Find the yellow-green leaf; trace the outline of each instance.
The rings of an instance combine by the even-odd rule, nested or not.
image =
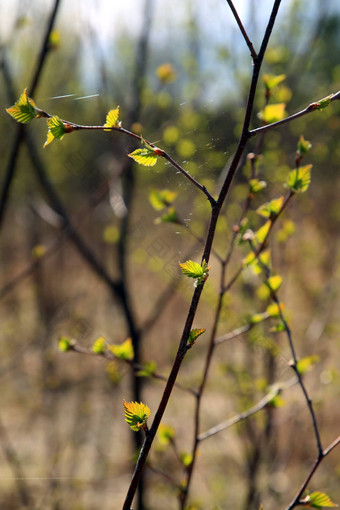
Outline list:
[[[100,337],[96,339],[92,346],[92,351],[96,354],[104,354],[106,350],[106,341],[104,337]]]
[[[164,223],[171,223],[182,224],[178,217],[177,211],[174,207],[170,207],[166,213],[160,217],[155,220],[156,225],[157,224]]]
[[[141,429],[147,429],[147,419],[151,413],[149,407],[142,403],[134,402],[127,402],[123,399],[123,403],[125,414],[125,420],[133,431],[138,431]]]
[[[333,96],[333,94],[330,94],[330,95],[312,104],[313,105],[315,109],[321,110],[324,109],[329,106]]]
[[[39,116],[36,106],[33,100],[27,94],[27,87],[25,89],[19,98],[13,106],[6,109],[7,113],[8,113],[18,122],[25,124],[29,122],[35,118]]]
[[[264,242],[267,237],[272,223],[271,220],[268,220],[260,229],[255,232],[255,235],[257,240],[260,244]]]
[[[177,196],[177,192],[171,191],[167,189],[159,190],[152,189],[150,193],[149,198],[149,200],[153,208],[157,210],[161,210],[172,205],[173,202]]]
[[[134,356],[134,351],[132,342],[131,338],[127,338],[122,344],[118,345],[109,345],[108,347],[111,352],[118,358],[125,361],[127,360],[129,361],[133,360]]]
[[[283,303],[279,303],[281,304],[279,305],[276,303],[272,303],[267,307],[266,311],[269,316],[273,318],[277,318],[280,317],[285,307]]]
[[[285,401],[282,397],[282,396],[278,394],[278,395],[275,396],[269,401],[268,406],[272,407],[277,408],[284,406],[286,402]]]
[[[193,460],[193,458],[191,454],[186,452],[181,452],[180,457],[183,464],[186,467],[190,466]]]
[[[322,492],[316,491],[306,496],[302,501],[306,507],[307,506],[318,509],[326,508],[330,508],[337,507],[338,505],[334,503],[331,499],[327,494]]]
[[[304,155],[307,154],[310,149],[311,149],[312,145],[309,141],[305,140],[304,136],[302,135],[301,134],[297,147],[297,154],[299,157]]]
[[[312,165],[310,164],[293,170],[288,174],[287,187],[296,193],[301,193],[305,192],[308,188],[311,181],[311,173]]]
[[[175,435],[175,429],[169,425],[164,424],[160,424],[160,425],[157,432],[158,439],[161,445],[166,446],[174,439]]]
[[[280,275],[276,275],[268,278],[265,283],[271,292],[273,292],[277,291],[280,287],[282,283],[282,278]]]
[[[48,129],[47,139],[44,145],[44,147],[45,147],[55,139],[62,139],[67,130],[65,125],[57,115],[47,119]]]
[[[310,355],[310,356],[300,359],[297,364],[297,368],[298,372],[302,375],[312,369],[314,364],[316,364],[319,360],[320,359],[318,355]]]
[[[260,112],[259,111],[258,117],[266,123],[269,124],[276,122],[277,122],[284,119],[286,115],[285,108],[285,103],[277,103],[279,104],[266,105],[264,109]]]
[[[108,128],[116,127],[120,127],[120,124],[118,120],[119,118],[119,106],[115,109],[113,109],[109,111],[106,117],[106,123],[103,125]],[[110,129],[108,129],[105,131],[110,131]]]
[[[208,267],[206,262],[207,261],[203,260],[202,266],[196,262],[189,260],[184,263],[179,263],[180,268],[183,274],[189,277],[197,279],[197,284],[201,284],[208,278],[209,274],[210,267]]]
[[[284,202],[284,197],[282,196],[278,198],[270,201],[261,205],[261,206],[257,208],[256,212],[260,215],[266,218],[272,218],[278,215],[281,210],[283,202]]]
[[[142,369],[138,371],[136,375],[140,377],[150,377],[155,374],[157,367],[156,363],[154,361],[144,362]]]
[[[65,352],[66,352],[71,349],[71,348],[74,343],[74,342],[71,338],[64,336],[63,336],[59,338],[58,343],[58,347],[60,351]]]
[[[144,148],[137,149],[128,155],[130,157],[135,160],[138,164],[140,164],[144,166],[153,166],[156,164],[157,160],[157,155],[153,149],[148,147],[144,147]]]
[[[267,90],[269,91],[276,87],[277,86],[286,79],[286,75],[283,74],[279,75],[265,74],[263,77],[264,84]]]
[[[200,328],[202,329],[192,329],[190,332],[188,340],[188,345],[193,346],[199,336],[203,334],[206,330],[205,328]]]
[[[257,179],[250,179],[249,181],[250,191],[253,193],[257,193],[266,187],[267,185],[266,181]]]

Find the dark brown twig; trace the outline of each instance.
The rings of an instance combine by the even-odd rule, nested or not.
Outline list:
[[[257,54],[253,46],[252,42],[251,42],[245,29],[239,16],[237,11],[234,6],[232,0],[227,0],[227,2],[234,16],[239,28],[241,32],[250,51],[250,53],[254,61],[257,57]]]

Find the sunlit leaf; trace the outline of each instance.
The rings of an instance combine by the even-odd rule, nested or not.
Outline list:
[[[106,340],[104,337],[100,337],[96,339],[92,346],[92,351],[96,354],[104,354],[106,350]]]
[[[160,190],[156,190],[154,189],[150,191],[149,200],[153,208],[157,210],[161,210],[172,205],[173,202],[177,196],[177,192],[171,191],[167,189]]]
[[[187,344],[191,346],[194,345],[194,344],[199,336],[203,334],[206,330],[205,328],[200,328],[202,329],[191,329],[187,343]]]
[[[44,145],[45,148],[48,144],[50,144],[54,139],[58,139],[61,140],[66,132],[69,132],[73,130],[73,128],[68,128],[69,125],[65,125],[57,115],[47,119],[48,129],[47,139]]]
[[[266,105],[264,109],[260,112],[259,111],[258,117],[267,124],[270,124],[284,119],[286,115],[285,108],[285,103],[280,103],[276,104]]]
[[[27,87],[25,89],[19,98],[13,106],[6,109],[7,113],[8,113],[18,122],[25,124],[29,122],[35,118],[39,116],[36,106],[33,100],[27,94]]]
[[[311,164],[295,169],[289,172],[287,182],[287,187],[296,193],[300,193],[305,192],[308,188],[311,181],[311,173],[312,165]]]
[[[199,283],[203,283],[207,278],[209,274],[209,271],[210,267],[208,267],[206,262],[204,261],[203,260],[202,266],[196,262],[189,260],[184,263],[179,263],[180,268],[183,274],[189,277],[197,279],[198,284]]]
[[[305,497],[301,502],[306,506],[307,506],[318,509],[326,508],[330,508],[337,507],[338,505],[334,503],[331,499],[326,493],[320,492],[317,491],[310,494]]]
[[[302,156],[308,153],[309,150],[311,149],[312,145],[309,141],[305,140],[304,136],[302,135],[301,135],[297,145],[297,155],[301,157]]]
[[[153,149],[148,147],[145,147],[137,149],[128,155],[130,157],[135,160],[138,164],[140,164],[144,166],[153,166],[156,164],[157,160],[157,155]]]
[[[255,235],[257,240],[260,244],[264,242],[267,237],[270,230],[271,224],[272,224],[271,220],[268,220],[262,227],[255,232]]]
[[[330,94],[330,95],[314,103],[312,103],[312,106],[316,109],[320,110],[324,109],[329,106],[333,96],[333,94]]]
[[[108,128],[116,127],[120,127],[120,124],[118,120],[119,118],[119,106],[115,109],[113,109],[109,111],[106,117],[106,123],[103,125]],[[108,129],[105,131],[110,131],[110,129]]]
[[[279,305],[276,303],[272,303],[267,307],[266,311],[269,316],[273,318],[276,318],[280,317],[285,307],[283,303],[280,303]]]
[[[180,457],[183,464],[186,467],[190,466],[193,460],[193,458],[191,454],[186,452],[181,452]]]
[[[166,446],[171,443],[175,436],[175,429],[169,425],[164,424],[160,424],[160,425],[157,431],[157,436],[159,441],[161,445]]]
[[[253,193],[257,193],[266,187],[267,185],[266,181],[257,179],[250,179],[249,181],[250,191]]]
[[[264,74],[263,79],[264,84],[267,90],[270,91],[284,81],[286,77],[286,75],[282,74],[280,75]]]
[[[167,62],[159,66],[156,70],[156,74],[160,81],[164,84],[174,82],[177,78],[177,74],[172,64]]]
[[[125,414],[125,420],[133,431],[138,431],[147,427],[147,419],[151,413],[149,407],[142,403],[134,402],[127,402],[123,399],[123,403]]]
[[[73,340],[70,338],[65,336],[61,336],[58,341],[58,347],[60,351],[65,352],[66,352],[71,349],[72,345],[74,344],[74,340]]]
[[[284,406],[286,403],[280,394],[276,395],[269,401],[268,406],[275,408],[278,408]]]
[[[310,356],[300,359],[297,363],[297,368],[298,372],[302,375],[307,372],[311,370],[313,367],[319,360],[320,359],[318,355],[310,355]]]
[[[273,333],[277,333],[280,332],[285,331],[285,325],[281,322],[271,327],[269,331]]]
[[[261,206],[257,208],[256,212],[260,215],[266,218],[271,218],[271,219],[278,215],[279,212],[281,211],[282,205],[284,201],[284,197],[282,196],[278,198],[270,201],[261,205]]]
[[[117,384],[121,381],[122,377],[120,370],[119,364],[114,360],[111,360],[106,366],[106,372],[109,379],[113,384]]]
[[[156,371],[157,367],[156,363],[153,361],[148,361],[150,362],[146,362],[143,364],[143,368],[141,370],[137,371],[136,375],[140,377],[150,377],[154,375]]]
[[[282,278],[280,275],[276,275],[268,278],[265,283],[271,292],[276,292],[280,287],[282,283]]]
[[[172,223],[181,224],[183,223],[179,220],[177,212],[175,208],[174,207],[170,207],[166,213],[160,217],[155,220],[156,225],[157,224],[164,223]]]
[[[250,318],[250,323],[252,324],[256,324],[260,323],[268,318],[268,315],[265,313],[255,313],[257,314],[253,314]]]
[[[108,347],[111,352],[118,358],[125,361],[127,360],[131,361],[134,357],[134,351],[132,342],[131,338],[127,338],[122,344],[118,345],[109,345]]]

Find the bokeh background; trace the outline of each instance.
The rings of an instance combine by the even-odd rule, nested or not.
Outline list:
[[[165,383],[151,378],[132,378],[130,366],[121,362],[109,363],[100,357],[60,352],[57,339],[66,335],[88,349],[101,335],[111,344],[121,344],[136,327],[139,335],[138,362],[155,362],[158,374],[168,375],[187,312],[193,285],[179,278],[178,261],[201,259],[200,237],[205,235],[209,213],[207,201],[174,169],[161,160],[154,168],[136,167],[126,156],[136,146],[118,133],[86,132],[73,133],[43,149],[47,127],[43,120],[28,125],[29,143],[21,142],[14,167],[15,172],[1,225],[0,352],[1,405],[0,410],[0,507],[6,509],[112,510],[121,508],[134,465],[136,438],[124,421],[122,402],[139,396],[155,412]],[[109,110],[119,105],[124,125],[167,150],[173,157],[210,190],[218,190],[239,136],[251,71],[251,58],[225,1],[73,1],[62,0],[34,99],[39,107],[79,124],[102,125]],[[340,130],[339,105],[334,102],[328,109],[305,117],[267,135],[258,174],[270,184],[254,206],[282,194],[286,174],[293,165],[297,140],[302,133],[313,145],[307,161],[313,164],[312,183],[308,193],[294,200],[272,235],[273,267],[285,280],[279,296],[285,304],[299,356],[318,356],[318,361],[305,378],[315,406],[325,447],[336,437],[339,420],[339,318]],[[282,393],[282,406],[268,410],[202,443],[190,495],[190,509],[221,509],[286,508],[317,455],[310,417],[299,388],[293,387]],[[286,102],[289,115],[340,88],[340,6],[336,0],[291,0],[283,3],[265,60],[263,72],[287,76],[276,90],[272,102]],[[218,347],[203,402],[203,431],[250,407],[265,395],[269,384],[290,379],[289,351],[283,334],[272,335],[262,323],[248,333]],[[1,49],[0,74],[0,153],[2,190],[13,156],[18,127],[4,110],[30,85],[54,2],[3,0],[0,6]],[[183,471],[171,448],[157,440],[145,478],[145,507],[177,509],[177,492],[172,482],[180,483]],[[250,315],[264,310],[268,303],[259,296],[260,279],[246,270],[226,298],[218,333],[222,335],[246,323]],[[175,430],[177,450],[184,460],[192,445],[194,398],[188,393],[176,388],[163,421]],[[247,195],[247,165],[239,170],[217,232],[215,251],[225,254]],[[234,1],[255,46],[259,46],[270,11],[272,1]],[[326,492],[339,504],[340,461],[336,450],[323,463],[309,488]],[[200,382],[208,339],[205,333],[189,353],[178,378],[181,384],[195,389]],[[207,282],[195,327],[210,327],[218,291],[218,261],[213,258],[211,276]],[[156,211],[149,199],[151,190],[166,188],[177,193],[175,205],[179,223],[156,221],[167,211]],[[113,280],[122,279],[133,322],[129,322],[122,301],[93,266],[93,257]],[[247,250],[239,245],[230,264],[230,275],[237,269]],[[260,83],[256,101],[256,112],[264,106],[264,88]],[[250,212],[250,226],[255,229],[261,224],[256,214]],[[92,264],[84,253],[84,243],[92,255]],[[65,223],[65,214],[72,220],[72,228]],[[254,114],[253,127],[260,122]]]

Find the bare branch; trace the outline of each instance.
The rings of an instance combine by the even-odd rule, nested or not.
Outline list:
[[[254,48],[252,43],[249,38],[247,33],[240,19],[237,11],[233,4],[232,0],[227,0],[227,2],[233,14],[241,32],[250,51],[250,53],[254,61],[257,57],[257,54]]]

